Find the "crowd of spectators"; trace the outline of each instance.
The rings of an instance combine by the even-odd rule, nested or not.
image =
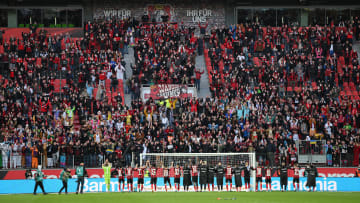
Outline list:
[[[51,35],[47,34],[45,30],[37,30],[37,25],[32,25],[28,33],[22,33],[22,38],[7,38],[1,44],[0,60],[5,64],[9,64],[7,70],[1,78],[0,96],[1,106],[1,142],[11,143],[11,146],[3,145],[2,154],[2,162],[3,168],[30,167],[36,167],[38,162],[46,161],[46,166],[55,167],[61,166],[67,163],[72,164],[72,156],[67,155],[85,156],[88,164],[94,166],[99,164],[93,162],[94,157],[88,158],[84,154],[93,153],[93,148],[84,153],[84,149],[87,144],[78,141],[83,136],[79,129],[85,121],[113,110],[113,112],[123,110],[123,96],[117,93],[118,82],[124,80],[124,55],[127,51],[126,47],[131,43],[131,37],[128,33],[129,28],[133,27],[133,21],[102,21],[100,22],[88,22],[84,27],[84,38],[72,38],[68,33]],[[105,80],[111,80],[111,90],[106,89]],[[56,80],[64,81],[57,88]],[[95,149],[101,151],[100,146],[96,145]],[[80,127],[76,128],[76,122],[80,122]],[[108,97],[107,91],[111,92],[109,100]],[[87,145],[91,148],[92,142]]]
[[[195,82],[192,79],[194,74],[195,66],[195,53],[197,38],[194,33],[195,29],[194,28],[174,25],[160,24],[159,25],[143,26],[135,30],[137,41],[134,50],[135,63],[133,67],[133,74],[139,84],[192,84]]]
[[[9,64],[9,72],[3,75],[0,83],[1,123],[1,136],[2,168],[35,167],[40,163],[45,167],[58,167],[78,165],[83,160],[88,167],[100,166],[105,157],[118,164],[129,165],[133,158],[137,164],[141,155],[152,152],[180,153],[235,152],[256,152],[259,163],[273,166],[283,162],[294,164],[298,158],[298,153],[326,154],[329,166],[347,166],[358,165],[360,149],[360,103],[356,96],[340,93],[347,88],[358,90],[360,78],[357,55],[352,46],[355,40],[353,33],[359,33],[355,29],[360,22],[356,17],[353,22],[346,23],[344,27],[289,27],[285,25],[279,28],[263,27],[256,23],[225,27],[213,27],[204,33],[204,26],[200,24],[201,36],[194,35],[197,28],[162,24],[154,25],[140,24],[134,20],[114,20],[87,22],[84,27],[84,38],[75,39],[66,34],[50,36],[34,26],[19,39],[10,38],[1,44],[4,51],[1,55],[1,60]],[[171,98],[157,101],[151,100],[143,101],[139,98],[140,84],[192,84],[196,73],[194,57],[202,54],[202,44],[206,47],[204,51],[210,82],[211,96],[206,98]],[[134,72],[128,84],[133,95],[131,106],[124,106],[122,96],[110,93],[110,101],[107,97],[106,81],[111,80],[111,92],[116,91],[119,81],[124,80],[124,57],[133,57],[127,54],[130,46],[134,49],[135,64],[131,64]],[[53,81],[66,78],[66,86],[57,92]],[[305,140],[297,145],[297,140]]]
[[[231,112],[241,111],[245,112],[243,118],[246,122],[250,121],[249,130],[257,139],[268,139],[274,136],[282,135],[292,140],[306,140],[310,143],[301,145],[301,152],[306,153],[315,151],[327,154],[327,165],[341,166],[357,165],[359,161],[359,149],[360,143],[358,130],[360,123],[359,109],[360,105],[358,93],[360,83],[358,53],[354,51],[352,46],[359,34],[358,26],[360,22],[356,16],[353,22],[345,22],[345,26],[311,27],[292,27],[284,26],[276,28],[270,27],[262,27],[256,23],[212,29],[205,39],[207,64],[211,79],[211,87],[212,97],[218,98],[227,103],[237,101],[237,105],[226,109]],[[319,139],[325,140],[326,144],[320,146],[315,142],[312,147],[310,140]],[[289,153],[292,145],[283,141],[277,144],[282,144]]]

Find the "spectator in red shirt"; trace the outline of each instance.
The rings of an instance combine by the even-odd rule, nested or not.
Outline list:
[[[99,76],[99,85],[101,85],[105,86],[105,83],[106,75],[105,71],[101,71],[100,75]]]
[[[195,74],[196,78],[195,76],[196,81],[195,79],[196,83],[195,81],[195,86],[199,92],[200,90],[200,82],[201,76],[204,72],[204,70],[202,71],[201,72],[198,68],[196,71],[195,69]]]

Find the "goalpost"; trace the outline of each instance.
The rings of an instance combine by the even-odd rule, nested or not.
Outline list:
[[[211,165],[216,166],[220,161],[225,168],[229,164],[231,167],[240,166],[244,166],[247,161],[251,167],[256,168],[256,160],[255,153],[147,153],[140,155],[140,166],[145,165],[148,160],[151,164],[157,167],[161,167],[162,163],[165,167],[169,167],[173,161],[174,166],[178,165],[183,168],[188,163],[199,165],[200,161],[206,161],[207,165]],[[254,191],[255,187],[255,169],[251,173],[251,190]]]

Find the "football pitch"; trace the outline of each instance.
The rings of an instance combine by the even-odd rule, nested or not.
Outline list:
[[[31,194],[7,195],[0,195],[0,202],[5,203],[49,203],[53,202],[60,203],[90,203],[94,202],[105,203],[123,202],[134,203],[201,203],[242,202],[269,203],[267,202],[282,203],[294,203],[299,202],[303,203],[312,202],[320,203],[325,202],[360,202],[360,193],[352,192],[278,192],[243,192],[239,193],[235,192],[205,192],[199,193],[191,192],[187,193],[181,192],[177,193],[173,192],[166,193],[162,192],[153,193],[149,192],[137,193],[128,193],[89,193],[80,195],[73,194],[63,195],[54,194],[44,195],[40,193],[35,196]]]

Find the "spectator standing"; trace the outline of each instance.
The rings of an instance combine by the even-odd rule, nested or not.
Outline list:
[[[273,142],[273,140],[270,140],[270,143],[268,144],[266,148],[267,158],[269,162],[269,166],[272,167],[274,166],[275,156],[276,148]]]
[[[47,166],[48,168],[53,167],[53,160],[52,145],[50,144],[48,144],[46,148],[47,154]]]
[[[24,148],[25,156],[26,166],[27,168],[31,168],[32,162],[32,154],[31,147],[31,143],[28,143],[25,149]]]
[[[112,93],[112,94],[116,92],[117,91],[118,81],[117,76],[114,75],[116,74],[112,74],[110,78],[111,80],[111,85],[110,89]]]
[[[10,145],[6,144],[7,143],[2,143],[0,147],[2,156],[2,165],[3,169],[8,169],[9,165],[8,167],[8,164],[10,153]]]
[[[124,74],[125,70],[124,66],[120,63],[115,67],[116,77],[118,80],[124,80]]]
[[[18,168],[16,167],[21,166],[21,158],[20,154],[21,150],[21,147],[17,141],[16,141],[14,145],[13,146],[12,151],[11,166],[12,164],[11,168]]]
[[[201,76],[204,72],[204,70],[200,71],[198,68],[195,72],[195,86],[199,92],[200,90],[200,84]]]
[[[59,161],[59,146],[57,142],[54,142],[52,146],[52,151],[51,149],[52,155],[52,159],[53,163],[52,161],[54,167],[58,167]]]

